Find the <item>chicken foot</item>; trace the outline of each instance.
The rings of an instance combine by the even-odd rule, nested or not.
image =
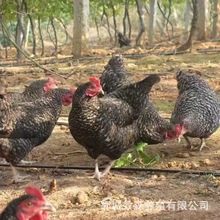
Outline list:
[[[203,147],[206,147],[205,139],[204,138],[200,138],[201,141],[198,147],[199,151],[202,151]],[[187,143],[187,147],[191,149],[193,149],[193,147],[188,137],[184,135],[184,137]]]
[[[203,147],[207,146],[206,145],[205,140],[204,138],[201,138],[201,142],[199,146],[199,151],[202,151]]]
[[[91,177],[97,179],[99,182],[100,180],[100,179],[108,174],[115,161],[115,160],[110,161],[108,165],[106,167],[103,172],[100,172],[99,169],[98,159],[96,159],[95,162],[95,174]]]
[[[10,164],[11,168],[12,168],[13,178],[13,180],[9,183],[14,183],[25,182],[26,180],[25,179],[29,177],[30,177],[30,175],[22,176],[20,175],[15,167]]]

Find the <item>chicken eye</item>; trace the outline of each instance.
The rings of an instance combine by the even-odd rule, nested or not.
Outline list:
[[[28,207],[29,207],[33,204],[31,202],[27,202],[26,205]]]
[[[95,88],[95,85],[91,85],[90,88],[93,89]]]

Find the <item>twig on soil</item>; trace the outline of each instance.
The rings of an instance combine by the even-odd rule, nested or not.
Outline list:
[[[62,152],[52,153],[55,155],[67,155],[81,153],[85,153],[85,151],[82,151],[78,150],[76,151],[70,152],[60,153]]]

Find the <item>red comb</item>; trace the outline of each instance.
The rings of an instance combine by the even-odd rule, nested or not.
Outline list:
[[[94,83],[97,87],[100,87],[100,79],[97,77],[91,77],[90,76],[89,81]]]
[[[44,195],[42,194],[41,190],[36,187],[32,186],[27,186],[25,189],[26,194],[37,197],[39,200],[44,201],[45,201]]]

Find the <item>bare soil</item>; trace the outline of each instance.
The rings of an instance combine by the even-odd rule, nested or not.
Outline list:
[[[10,200],[21,195],[26,185],[35,185],[42,189],[49,201],[56,207],[57,211],[51,214],[49,219],[67,219],[71,220],[78,219],[86,220],[119,219],[219,219],[220,185],[220,178],[209,175],[202,176],[190,174],[155,173],[122,171],[112,171],[110,175],[99,182],[89,177],[93,171],[49,169],[18,169],[21,174],[29,174],[30,178],[24,183],[9,186],[5,184],[11,177],[11,170],[7,167],[0,167],[0,211],[4,208]],[[142,79],[149,73],[169,73],[165,76],[161,76],[161,82],[152,89],[151,98],[157,106],[161,114],[167,117],[171,112],[177,96],[177,90],[174,75],[178,68],[193,68],[208,81],[213,90],[220,94],[220,61],[219,54],[213,53],[201,54],[194,51],[186,54],[169,56],[149,55],[145,57],[133,57],[125,58],[125,65],[131,77],[135,81]],[[220,132],[219,130],[207,140],[208,147],[201,152],[187,149],[184,139],[179,143],[175,141],[168,141],[161,144],[149,146],[146,151],[152,155],[160,155],[160,161],[151,168],[215,171],[220,170],[220,150],[219,146],[220,140]],[[62,125],[55,128],[50,138],[42,145],[36,148],[29,154],[27,159],[37,161],[36,164],[44,165],[83,166],[93,166],[94,162],[87,154],[84,148],[74,141],[67,127]],[[75,86],[86,81],[90,75],[99,76],[110,58],[111,50],[94,50],[90,55],[102,57],[98,59],[89,58],[78,62],[70,61],[58,62],[62,59],[69,58],[62,55],[56,59],[49,57],[38,59],[38,63],[47,61],[46,68],[58,70],[60,74],[72,74],[68,80],[55,76],[61,87]],[[44,71],[26,63],[21,66],[6,66],[1,68],[15,75],[7,78],[9,91],[22,91],[25,85],[36,79],[46,77]],[[197,45],[196,48],[216,48],[220,45],[208,42],[201,45]],[[124,54],[136,54],[147,52],[139,49],[123,50]],[[14,63],[13,57],[14,51],[10,51],[12,59],[1,59],[2,63],[7,64]],[[68,114],[70,108],[65,108],[62,112]],[[55,64],[49,64],[52,59],[58,60]],[[195,145],[200,142],[196,139],[192,139]],[[103,158],[102,164],[106,164],[107,159]],[[50,187],[50,184],[55,181],[55,187]],[[61,119],[67,122],[67,117]]]

